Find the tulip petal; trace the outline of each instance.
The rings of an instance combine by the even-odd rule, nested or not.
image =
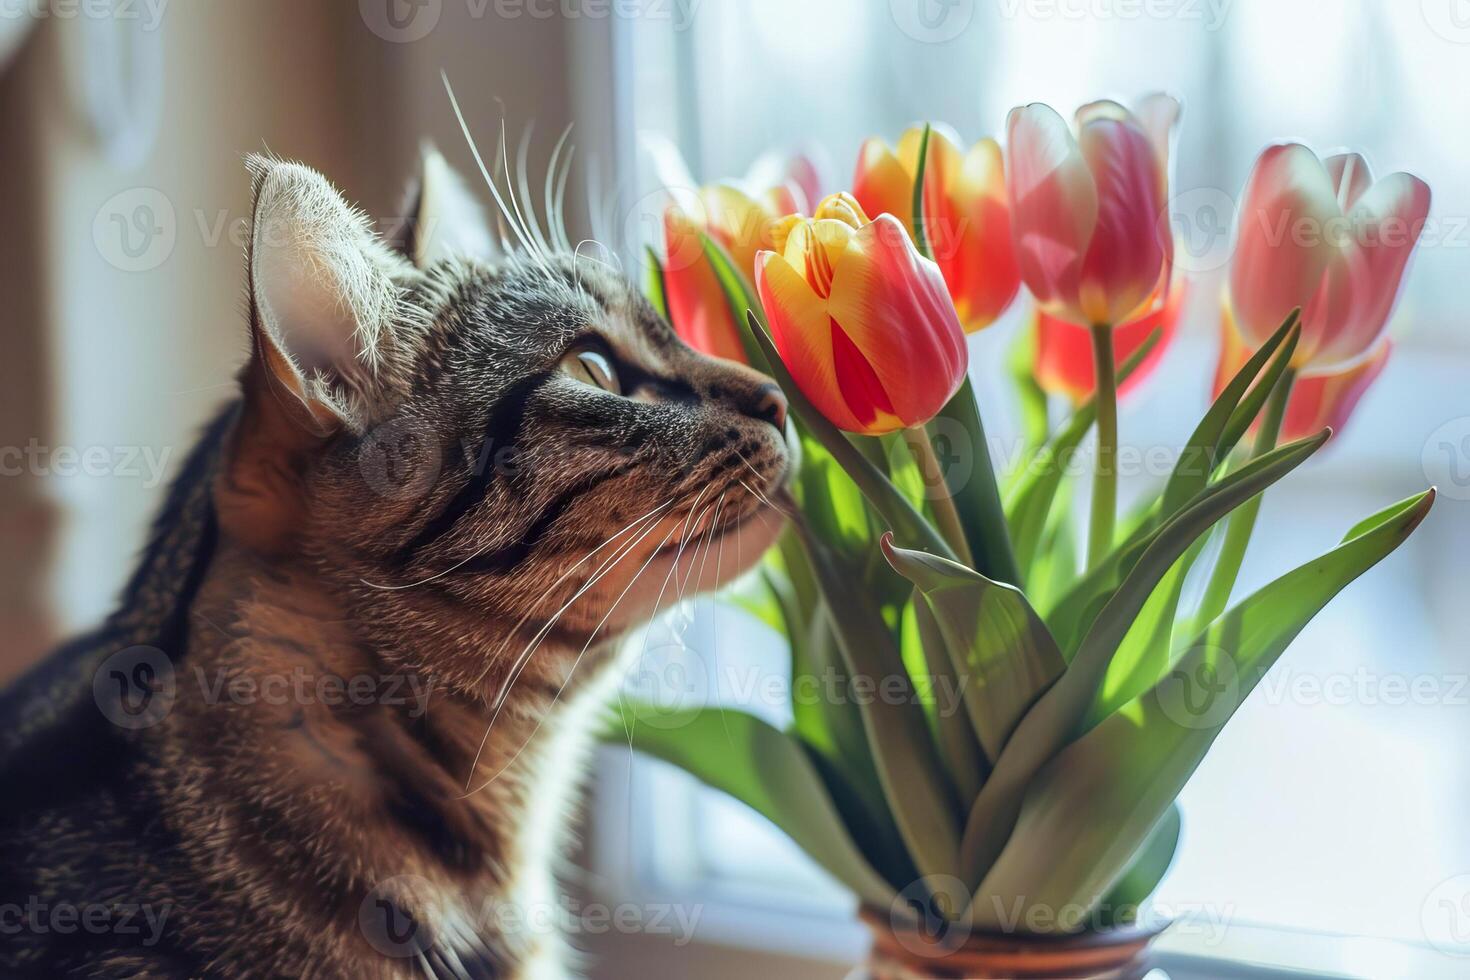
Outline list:
[[[936,414],[957,390],[964,377],[969,357],[964,336],[938,266],[918,254],[903,227],[890,215],[883,215],[857,232],[836,264],[827,308],[833,321],[850,339],[871,366],[896,417],[894,428],[922,423]],[[880,412],[882,405],[859,406],[853,401],[851,410],[861,417],[867,411]],[[855,393],[844,389],[850,400]]]
[[[1151,93],[1139,101],[1134,114],[1140,126],[1147,135],[1159,164],[1159,172],[1165,183],[1161,193],[1166,197],[1168,184],[1172,174],[1171,165],[1174,137],[1182,112],[1182,106],[1178,99],[1166,93]]]
[[[1076,301],[1083,262],[1098,220],[1098,193],[1086,160],[1066,123],[1052,108],[1039,103],[1013,109],[1007,120],[1006,178],[1011,206],[1012,235],[1021,276],[1041,308],[1070,321],[1082,323],[1085,318]]]
[[[837,376],[833,347],[833,328],[824,303],[785,257],[772,252],[761,252],[756,259],[757,287],[775,345],[784,363],[808,400],[833,424],[847,431],[862,431],[862,424],[849,408]]]
[[[1038,383],[1048,392],[1064,395],[1075,404],[1090,396],[1094,390],[1095,380],[1092,340],[1089,329],[1050,316],[1038,310],[1036,318],[1037,348],[1035,373]],[[1157,329],[1161,332],[1159,341],[1135,370],[1119,387],[1119,396],[1125,396],[1142,384],[1157,366],[1174,338],[1187,293],[1186,285],[1181,280],[1165,294],[1162,288],[1149,299],[1143,314],[1114,329],[1115,358],[1120,364],[1132,355]]]
[[[677,334],[694,349],[713,356],[744,362],[746,358],[737,327],[733,320],[729,302],[715,272],[705,255],[700,230],[679,208],[671,206],[665,213],[666,261],[664,271],[664,287],[670,320]]]
[[[1083,264],[1079,290],[1081,310],[1089,323],[1115,326],[1125,322],[1145,302],[1159,284],[1172,245],[1168,236],[1160,234],[1160,218],[1165,206],[1157,159],[1146,135],[1130,117],[1120,120],[1095,112],[1080,130],[1079,144],[1095,183],[1097,199],[1097,221]]]
[[[1346,213],[1373,184],[1371,168],[1364,157],[1354,151],[1331,156],[1324,160],[1324,165],[1334,188],[1337,192],[1340,209]]]
[[[1422,180],[1399,172],[1384,178],[1360,195],[1347,217],[1348,239],[1342,247],[1342,258],[1328,269],[1332,303],[1324,316],[1328,317],[1325,336],[1311,363],[1314,371],[1334,370],[1361,357],[1382,335],[1399,294],[1404,275],[1427,219],[1431,200],[1430,188]]]
[[[1292,391],[1282,428],[1282,441],[1292,441],[1319,432],[1325,427],[1331,427],[1335,435],[1341,433],[1361,398],[1382,373],[1392,349],[1392,343],[1384,339],[1370,354],[1351,365],[1333,373],[1304,376],[1298,379]]]
[[[957,232],[951,248],[935,248],[934,256],[941,269],[965,331],[970,334],[990,325],[1009,307],[1020,289],[1020,271],[1014,251],[1009,203],[1006,196],[1003,155],[994,139],[981,139],[966,153],[948,194],[950,212],[947,221],[954,224]]]
[[[853,180],[852,193],[868,215],[892,214],[906,225],[911,224],[912,202],[912,177],[882,138],[873,137],[863,142]]]
[[[751,196],[740,188],[728,183],[719,183],[703,189],[700,196],[705,209],[705,224],[708,231],[729,253],[737,268],[747,277],[751,276],[756,252],[771,247],[771,230],[779,215],[775,214],[770,204]]]
[[[1267,341],[1294,307],[1308,307],[1316,297],[1336,248],[1328,231],[1341,214],[1330,178],[1317,157],[1301,144],[1280,144],[1266,148],[1257,160],[1242,195],[1229,280],[1230,301],[1242,338],[1253,348]],[[1296,356],[1298,365],[1306,362],[1321,343],[1322,321],[1303,316],[1302,338]]]

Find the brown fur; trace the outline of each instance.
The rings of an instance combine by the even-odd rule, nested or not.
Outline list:
[[[556,907],[552,871],[600,706],[617,680],[617,638],[679,595],[715,588],[755,560],[781,524],[765,502],[788,473],[780,402],[761,375],[690,352],[629,286],[594,263],[545,254],[488,262],[431,248],[422,220],[411,258],[387,250],[319,177],[295,165],[258,161],[251,267],[251,357],[241,376],[243,400],[211,428],[167,506],[157,537],[117,617],[0,699],[0,774],[15,791],[0,807],[0,906],[38,898],[50,908],[148,906],[165,919],[150,942],[116,928],[66,936],[29,926],[0,951],[5,976],[561,977],[561,939],[554,931],[503,927]],[[154,724],[133,728],[109,724],[110,690],[109,656],[144,643],[172,668],[171,706]],[[624,398],[559,374],[558,357],[593,336],[626,373]]]

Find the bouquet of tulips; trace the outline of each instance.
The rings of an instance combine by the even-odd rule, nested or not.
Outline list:
[[[987,138],[966,151],[937,125],[912,129],[894,150],[878,139],[864,145],[850,191],[815,198],[809,167],[771,188],[716,184],[669,208],[663,259],[650,250],[649,295],[691,345],[769,372],[788,395],[801,462],[792,490],[795,520],[742,600],[790,641],[792,690],[812,690],[836,675],[869,697],[795,698],[785,731],[734,708],[694,707],[640,726],[640,705],[626,705],[618,735],[759,810],[868,906],[993,931],[1061,935],[1128,924],[1171,863],[1181,826],[1174,800],[1234,710],[1306,624],[1334,595],[1401,544],[1430,510],[1433,490],[1385,508],[1348,530],[1337,547],[1229,604],[1262,493],[1321,449],[1388,357],[1385,326],[1429,208],[1428,187],[1402,173],[1375,182],[1361,156],[1320,158],[1299,144],[1274,145],[1262,153],[1241,196],[1223,303],[1224,342],[1215,398],[1155,494],[1119,515],[1117,394],[1146,373],[1172,335],[1184,290],[1168,216],[1170,152],[1179,104],[1153,95],[1131,110],[1108,100],[1079,109],[1073,126],[1044,104],[1012,111],[1003,148]],[[986,327],[1011,305],[1024,283],[1036,308],[1012,361],[1029,438],[1019,467],[997,476],[968,374],[966,334]],[[1097,446],[1086,535],[1076,534],[1067,462],[1094,428]],[[1048,393],[1068,395],[1070,415],[1049,426]]]

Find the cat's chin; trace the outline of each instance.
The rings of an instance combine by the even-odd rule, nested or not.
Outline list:
[[[725,524],[713,535],[697,533],[687,535],[682,543],[672,542],[660,547],[648,560],[648,565],[633,583],[625,600],[637,618],[645,618],[686,598],[720,589],[754,567],[776,541],[786,525],[786,518],[772,506],[762,505]]]

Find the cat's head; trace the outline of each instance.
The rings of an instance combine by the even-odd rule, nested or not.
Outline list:
[[[358,624],[384,653],[469,690],[497,681],[543,629],[548,651],[598,643],[691,594],[715,588],[747,570],[773,541],[783,524],[775,505],[790,470],[783,399],[772,381],[744,366],[703,356],[684,345],[636,289],[601,261],[538,249],[491,258],[489,231],[475,200],[439,156],[428,152],[399,244],[381,238],[321,175],[299,164],[253,158],[254,202],[248,263],[252,356],[244,374],[245,406],[215,498],[226,537],[266,556],[306,555]],[[549,663],[549,677],[570,666]]]

